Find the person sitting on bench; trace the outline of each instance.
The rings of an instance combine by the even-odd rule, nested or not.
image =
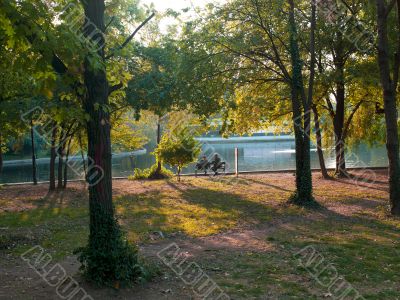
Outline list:
[[[207,174],[207,169],[209,168],[210,164],[206,156],[202,156],[202,157],[198,163],[196,165],[196,169],[199,170],[204,170],[205,174]]]
[[[211,169],[215,174],[216,176],[218,173],[218,168],[219,170],[222,166],[222,164],[223,164],[221,159],[219,155],[217,154],[215,154],[211,163],[212,166]]]

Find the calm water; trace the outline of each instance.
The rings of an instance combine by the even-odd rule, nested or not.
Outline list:
[[[204,153],[210,157],[215,153],[219,153],[223,160],[227,162],[228,171],[234,171],[234,150],[236,146],[239,150],[239,167],[240,171],[283,170],[294,170],[295,163],[294,140],[282,137],[272,138],[267,138],[244,138],[229,140],[214,139],[214,138],[202,140]],[[383,167],[387,166],[387,161],[386,150],[384,146],[374,147],[371,148],[366,145],[361,144],[347,152],[346,158],[348,167]],[[148,153],[143,154],[129,155],[128,153],[124,154],[114,155],[113,160],[113,177],[125,177],[133,174],[133,168],[146,168],[152,165],[155,161],[153,156]],[[6,162],[0,177],[0,183],[6,183],[29,182],[32,180],[32,171],[29,159],[21,161]],[[39,181],[47,181],[49,176],[48,170],[49,166],[48,159],[38,159],[38,177]],[[327,167],[334,167],[335,161],[335,157],[332,148],[325,151],[325,156]],[[74,179],[80,178],[79,174],[82,170],[80,159],[77,158],[75,166],[77,173],[70,170],[69,174],[69,178]],[[318,157],[315,148],[312,152],[312,168],[319,168]],[[192,165],[184,169],[184,173],[194,173],[194,166]]]

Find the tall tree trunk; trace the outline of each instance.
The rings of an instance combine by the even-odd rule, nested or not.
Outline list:
[[[317,152],[319,160],[320,167],[323,178],[327,179],[331,178],[330,177],[327,171],[324,156],[322,142],[322,137],[320,125],[318,109],[317,109],[316,105],[312,105],[314,116],[315,132],[316,136],[317,148]]]
[[[296,156],[296,193],[292,199],[293,202],[299,205],[305,205],[314,202],[312,194],[312,179],[310,159],[310,99],[305,96],[302,72],[302,63],[300,57],[298,42],[297,27],[294,14],[295,11],[294,0],[288,0],[290,5],[289,18],[290,49],[292,68],[291,99],[292,101],[293,117],[295,138]],[[314,4],[312,9],[315,9]]]
[[[30,132],[31,140],[32,158],[32,174],[33,184],[36,185],[38,184],[37,175],[37,168],[36,157],[35,148],[34,133],[34,129],[33,122],[31,119],[30,124]]]
[[[56,186],[55,181],[55,162],[57,154],[56,146],[57,128],[56,124],[54,124],[54,126],[52,130],[51,143],[50,163],[50,167],[49,165],[50,170],[50,174],[49,179],[50,183],[49,186],[49,190],[51,191],[55,190]]]
[[[336,164],[336,168],[335,173],[340,177],[346,175],[345,154],[345,142],[343,138],[344,121],[345,111],[345,86],[344,81],[340,80],[337,82],[336,95],[336,111],[334,121],[335,142]],[[343,70],[339,71],[342,75]]]
[[[397,95],[396,89],[398,78],[398,60],[395,64],[394,76],[395,80],[392,79],[391,73],[391,69],[388,34],[388,12],[384,0],[376,0],[377,8],[378,38],[378,59],[381,81],[383,92],[386,128],[386,144],[389,162],[389,176],[390,198],[390,207],[392,215],[400,215],[400,171],[398,123],[397,103],[396,105]],[[397,4],[399,11],[399,0]]]
[[[343,136],[343,134],[345,119],[345,56],[343,42],[343,34],[338,31],[337,36],[338,41],[334,51],[334,63],[336,71],[336,78],[335,82],[336,88],[336,110],[333,121],[335,137],[335,145],[336,163],[335,174],[340,177],[346,176],[345,151],[345,142]]]
[[[84,110],[91,117],[87,123],[88,153],[88,168],[87,181],[89,189],[89,199],[90,225],[88,246],[80,258],[85,268],[86,275],[98,281],[105,282],[116,281],[118,267],[126,257],[120,252],[122,248],[121,233],[114,215],[114,209],[112,199],[112,177],[110,123],[110,117],[107,109],[108,101],[109,87],[106,74],[104,48],[104,36],[100,34],[93,34],[94,31],[99,30],[104,33],[104,15],[105,5],[104,0],[88,0],[83,2],[86,20],[88,20],[83,28],[84,35],[99,49],[96,54],[90,52],[84,60],[84,82],[88,93],[83,104]],[[100,59],[97,68],[92,65],[93,59]]]
[[[66,149],[65,161],[64,165],[64,169],[63,180],[64,180],[63,185],[63,189],[66,189],[68,180],[68,164],[69,160],[70,150],[72,139],[72,137],[71,137],[68,142]]]
[[[108,105],[108,96],[109,88],[104,65],[95,69],[92,65],[91,61],[93,54],[88,54],[84,62],[84,80],[87,90],[87,97],[84,104],[85,111],[91,117],[87,124],[88,146],[88,156],[92,161],[88,171],[89,191],[89,200],[91,208],[99,207],[111,216],[115,215],[112,203],[112,184],[110,124],[110,117],[108,111],[102,108]],[[83,28],[85,36],[98,46],[101,46],[97,54],[100,59],[102,64],[105,64],[104,45],[105,41],[103,36],[91,34],[96,30],[103,32],[105,28],[104,21],[104,15],[105,5],[104,0],[90,0],[84,2],[85,17],[93,24],[88,24]],[[101,226],[103,220],[98,220],[96,214],[91,213],[91,234],[95,234],[97,230],[96,226]],[[104,177],[97,182],[95,174],[97,168],[101,169]]]
[[[2,139],[2,135],[0,132],[0,174],[2,173],[3,167],[3,150]]]
[[[80,254],[78,258],[82,263],[82,267],[86,276],[99,284],[116,284],[134,281],[141,275],[138,264],[136,249],[128,244],[114,215],[114,209],[112,199],[112,159],[110,131],[111,131],[109,110],[107,109],[109,103],[108,99],[111,89],[108,84],[106,71],[104,26],[105,0],[87,0],[81,2],[84,8],[86,21],[83,30],[84,35],[96,49],[96,53],[91,52],[87,53],[84,62],[84,82],[86,89],[86,94],[83,103],[84,110],[90,117],[87,123],[88,151],[88,169],[87,180],[89,188],[89,212],[90,216],[89,239],[87,247],[80,249]],[[140,25],[136,31],[121,45],[126,45],[141,27]]]

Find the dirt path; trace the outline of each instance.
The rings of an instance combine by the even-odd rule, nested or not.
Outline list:
[[[224,251],[234,252],[253,251],[259,252],[270,251],[278,251],[273,244],[268,243],[266,239],[270,233],[282,226],[298,221],[299,217],[289,217],[284,219],[271,222],[252,228],[231,231],[201,238],[191,238],[180,236],[169,238],[158,237],[159,239],[147,244],[140,246],[140,253],[153,262],[157,262],[163,274],[151,282],[118,291],[111,289],[98,289],[87,284],[78,275],[79,264],[74,256],[69,256],[60,263],[68,275],[72,275],[93,299],[141,299],[145,300],[166,299],[199,299],[190,287],[184,284],[182,280],[171,270],[162,264],[157,256],[159,252],[174,243],[179,247],[181,253],[185,254],[189,260],[195,262],[207,257],[211,257],[222,260]],[[61,299],[56,292],[56,288],[50,286],[31,268],[22,259],[2,256],[0,260],[1,267],[0,272],[0,299]],[[57,263],[50,263],[51,267]]]
[[[95,299],[141,299],[145,300],[168,299],[202,299],[188,286],[171,270],[167,266],[163,265],[157,255],[161,251],[174,243],[179,249],[190,261],[197,262],[206,258],[218,261],[224,261],[224,253],[242,253],[247,251],[258,252],[278,252],[283,250],[277,248],[275,244],[268,242],[267,237],[275,231],[300,222],[304,222],[304,216],[291,216],[272,221],[255,227],[230,231],[206,237],[194,238],[179,236],[164,238],[160,237],[152,242],[139,246],[140,253],[157,264],[163,274],[151,282],[136,285],[132,288],[127,288],[119,290],[107,289],[99,289],[85,283],[79,275],[79,264],[74,256],[67,257],[60,263],[68,275],[73,277],[87,293]],[[0,299],[63,299],[57,295],[56,288],[48,285],[22,258],[0,257],[0,263],[2,267],[0,271]],[[49,264],[53,266],[56,262]]]

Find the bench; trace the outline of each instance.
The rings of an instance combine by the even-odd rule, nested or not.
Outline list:
[[[197,173],[200,171],[204,172],[204,175],[207,175],[207,172],[210,167],[210,163],[203,164],[199,163],[197,163],[196,166],[195,170],[195,174],[197,177]]]
[[[214,166],[214,164],[211,168],[211,169],[214,173],[214,176],[218,175],[218,171],[220,170],[224,172],[225,174],[226,172],[226,162],[222,162],[224,161],[220,162],[218,166]]]
[[[222,162],[216,167],[211,163],[203,164],[197,164],[196,167],[195,171],[195,175],[196,177],[199,171],[204,172],[204,175],[207,175],[208,170],[212,170],[214,172],[214,176],[217,175],[219,170],[224,172],[225,174],[226,172],[226,162]]]

